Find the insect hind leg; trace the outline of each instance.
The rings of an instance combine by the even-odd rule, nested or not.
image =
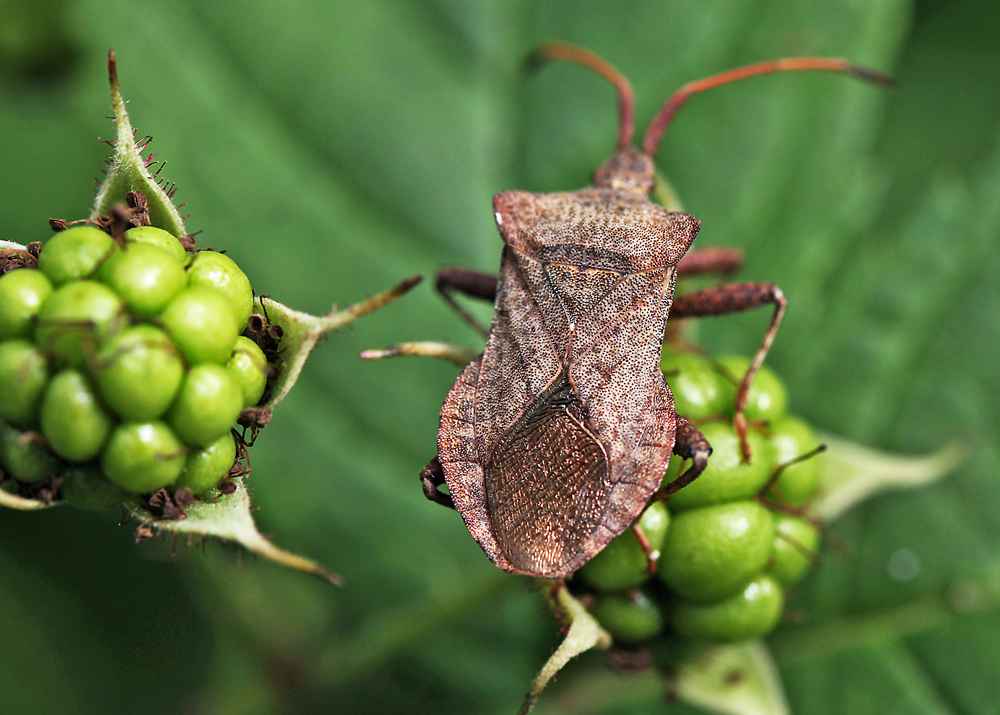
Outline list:
[[[728,277],[742,266],[744,258],[743,252],[738,249],[730,248],[705,248],[691,251],[684,255],[677,265],[677,274],[679,278],[708,274]]]
[[[744,412],[750,386],[769,350],[787,307],[787,300],[779,287],[773,284],[759,283],[743,283],[717,286],[676,297],[671,308],[671,318],[684,318],[717,316],[740,312],[768,305],[774,305],[772,318],[755,355],[746,373],[742,378],[736,392],[734,427],[739,438],[743,460],[749,462],[751,455],[746,436],[748,428]]]
[[[422,485],[424,494],[427,499],[446,507],[456,509],[451,496],[441,491],[440,488],[445,483],[445,479],[443,469],[438,457],[434,457],[420,472],[420,478]]]

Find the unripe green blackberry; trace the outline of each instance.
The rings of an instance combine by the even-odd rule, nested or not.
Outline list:
[[[57,360],[78,368],[86,368],[88,360],[96,356],[100,342],[117,327],[122,309],[121,299],[113,290],[95,281],[81,280],[66,283],[52,293],[39,311],[35,331],[35,343],[45,352]]]
[[[99,280],[114,290],[122,299],[130,312],[142,318],[149,319],[161,312],[187,284],[183,264],[166,250],[148,243],[127,243],[115,249],[96,274]]]
[[[820,542],[819,530],[807,520],[782,514],[775,514],[775,538],[768,572],[784,586],[790,586],[800,581],[808,572],[814,562]]]
[[[253,407],[260,401],[266,387],[267,377],[267,361],[265,355],[258,345],[248,338],[239,335],[234,346],[232,356],[226,366],[235,378],[240,387],[243,397],[243,407]]]
[[[184,468],[187,453],[180,441],[170,428],[162,422],[155,421],[143,423],[123,423],[114,429],[102,454],[100,461],[103,474],[110,481],[128,493],[148,493],[172,484]]]
[[[86,462],[98,456],[114,424],[113,419],[105,412],[87,378],[78,370],[67,368],[56,375],[49,381],[42,403],[40,415],[41,428],[51,450],[64,459],[73,462]]]
[[[34,425],[37,419],[43,393],[48,380],[48,369],[46,357],[35,345],[25,340],[16,339],[0,343],[0,419],[5,420],[13,425],[26,428]]]
[[[94,224],[72,227],[51,237],[38,252],[17,250],[17,261],[5,261],[0,279],[0,467],[5,492],[61,496],[68,502],[95,508],[122,503],[129,495],[148,494],[163,487],[188,488],[195,494],[206,492],[228,476],[238,448],[232,430],[242,408],[256,405],[265,393],[269,367],[262,349],[241,335],[253,306],[253,293],[246,275],[228,256],[213,252],[188,253],[183,242],[160,227],[136,226],[113,238]],[[38,256],[38,269],[26,267],[32,255]]]
[[[652,575],[649,569],[649,560],[634,531],[630,528],[610,542],[604,549],[584,565],[578,573],[589,584],[598,590],[607,591],[617,591],[636,587],[646,582]],[[659,501],[648,507],[638,522],[649,543],[654,561],[658,559],[668,530],[670,517],[665,505]]]
[[[690,420],[698,420],[724,414],[729,406],[726,402],[729,391],[725,382],[709,360],[699,355],[665,350],[661,358],[661,368],[667,380],[674,398],[674,404],[676,412]]]
[[[663,625],[663,616],[659,604],[642,591],[636,590],[625,593],[599,595],[592,609],[592,614],[598,621],[612,636],[616,643],[627,645],[639,644],[650,640],[659,634]]]
[[[184,377],[184,368],[181,358],[167,335],[161,330],[150,325],[139,325],[120,332],[105,343],[98,356],[96,378],[105,402],[122,420],[140,422],[159,419],[174,401]]]
[[[769,421],[778,419],[784,415],[787,407],[787,393],[782,382],[766,363],[760,367],[749,387],[744,413],[747,420],[754,421]],[[751,363],[748,357],[731,355],[719,358],[714,362],[725,377],[726,393],[725,398],[728,414],[733,414],[736,391]]]
[[[37,433],[23,432],[12,427],[0,420],[0,463],[9,475],[20,482],[29,483],[39,483],[57,475],[59,471],[59,464],[49,451],[44,447]]]
[[[245,327],[253,306],[253,292],[247,277],[234,261],[224,254],[212,251],[200,251],[194,255],[187,270],[189,285],[211,287],[225,294],[241,331]]]
[[[164,310],[159,317],[160,322],[190,366],[206,363],[225,364],[230,358],[235,341],[240,332],[241,327],[226,296],[212,287],[194,286],[183,290]]]
[[[774,522],[770,512],[758,503],[750,501],[739,501],[687,510],[673,516],[658,566],[658,575],[666,585],[689,601],[701,603],[717,601],[739,591],[765,568],[772,551],[774,532]]]
[[[179,262],[183,263],[187,256],[186,250],[177,238],[168,232],[152,226],[142,226],[132,228],[125,232],[125,240],[153,245],[165,250]]]
[[[58,233],[46,242],[38,260],[39,269],[49,278],[54,286],[60,286],[69,282],[91,278],[113,249],[114,243],[109,235],[94,226],[84,225],[69,228]]]
[[[819,485],[820,469],[824,455],[819,454],[784,468],[779,476],[771,493],[772,497],[792,506],[802,506],[814,497]],[[769,428],[770,440],[775,447],[776,461],[780,464],[789,462],[814,450],[820,445],[820,441],[811,427],[801,419],[791,416],[786,416],[772,422]]]
[[[218,365],[198,365],[191,369],[185,377],[175,401],[168,415],[169,421],[176,434],[188,445],[206,447],[227,434],[239,415],[243,404],[243,395],[235,379],[225,367]]]
[[[681,603],[673,614],[673,627],[684,637],[694,640],[704,640],[723,643],[754,639],[768,634],[776,625],[782,613],[784,602],[781,586],[769,575],[761,575],[749,583],[736,594],[724,600],[707,604]]]
[[[752,429],[747,435],[752,456],[749,462],[743,461],[738,438],[731,424],[718,422],[701,424],[700,430],[712,446],[713,450],[706,469],[695,481],[677,492],[669,499],[668,506],[673,513],[697,507],[752,498],[763,488],[772,474],[775,466],[775,453],[770,441]],[[665,478],[668,482],[673,479],[690,464],[673,455]]]
[[[39,270],[21,268],[0,276],[0,341],[18,338],[30,339],[35,331],[33,321],[42,305],[52,292],[53,288],[49,279]]]
[[[192,451],[187,457],[184,470],[175,482],[175,488],[186,487],[190,488],[193,494],[199,495],[217,486],[222,479],[227,475],[235,462],[236,450],[235,440],[232,434],[227,433],[203,449]]]

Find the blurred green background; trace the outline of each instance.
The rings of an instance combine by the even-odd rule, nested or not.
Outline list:
[[[1000,5],[991,2],[886,0],[673,2],[382,0],[259,2],[2,0],[0,7],[0,187],[4,239],[27,242],[48,237],[47,217],[84,217],[112,135],[104,55],[113,46],[134,126],[150,135],[203,246],[226,248],[262,294],[317,314],[449,263],[495,271],[500,249],[489,200],[499,190],[579,188],[614,146],[615,104],[609,86],[575,66],[553,65],[528,78],[520,62],[543,39],[574,41],[603,55],[635,83],[640,128],[670,92],[688,81],[745,63],[783,55],[838,55],[894,73],[900,88],[890,95],[835,75],[790,75],[752,80],[692,99],[664,139],[658,162],[702,227],[697,245],[738,245],[749,253],[742,279],[777,282],[792,302],[769,362],[789,383],[792,407],[822,429],[880,448],[920,455],[958,436],[973,448],[970,461],[938,487],[878,497],[835,524],[831,536],[847,554],[814,571],[790,604],[798,617],[770,639],[796,713],[1000,713],[1000,378],[996,369],[1000,339]],[[438,409],[456,374],[450,365],[413,359],[362,364],[357,352],[403,340],[447,340],[477,347],[477,338],[424,287],[325,343],[254,449],[252,480],[260,526],[281,545],[317,559],[346,577],[342,590],[213,544],[204,551],[167,541],[136,545],[118,513],[0,512],[0,711],[14,713],[514,713],[532,676],[557,643],[556,626],[527,582],[491,567],[456,516],[424,501],[416,473],[434,453]],[[543,699],[539,713],[657,713],[667,708],[649,677],[608,679],[599,654],[573,662]],[[705,322],[700,337],[712,350],[750,352],[768,319],[760,314]],[[890,567],[902,555],[916,570]]]

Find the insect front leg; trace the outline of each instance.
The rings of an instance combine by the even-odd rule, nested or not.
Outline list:
[[[445,479],[443,469],[438,457],[434,457],[420,472],[420,477],[425,497],[443,506],[454,509],[454,503],[450,495],[440,491],[440,486],[445,483]]]
[[[484,337],[488,335],[488,329],[484,326],[455,300],[455,294],[458,293],[489,302],[495,302],[497,289],[497,276],[455,267],[442,268],[437,274],[435,281],[435,287],[441,296],[465,321]]]
[[[662,486],[655,492],[651,501],[662,500],[666,499],[695,480],[707,468],[708,458],[712,452],[712,447],[702,433],[684,417],[675,413],[676,418],[675,439],[672,453],[692,462],[691,466],[670,483]]]
[[[749,461],[751,456],[746,437],[747,425],[744,410],[750,385],[764,360],[779,327],[788,302],[780,289],[774,284],[747,283],[717,286],[675,297],[670,313],[673,318],[685,318],[717,316],[740,312],[768,305],[774,305],[774,313],[760,345],[746,373],[739,384],[736,395],[734,425],[739,438],[744,461]]]

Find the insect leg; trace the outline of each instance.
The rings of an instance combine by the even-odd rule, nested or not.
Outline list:
[[[480,324],[478,320],[465,310],[455,299],[454,294],[458,293],[489,302],[494,302],[496,298],[497,286],[497,276],[455,267],[448,267],[438,271],[435,282],[435,287],[441,296],[465,321],[484,337],[488,335],[488,329]]]
[[[684,417],[676,414],[676,427],[673,453],[683,458],[692,460],[692,465],[669,484],[661,486],[654,495],[652,501],[666,499],[695,480],[705,469],[712,451],[712,447],[702,433]]]
[[[659,555],[659,551],[654,551],[650,542],[644,530],[637,521],[630,527],[635,535],[639,545],[645,556],[647,561],[647,572],[654,575],[656,571],[656,561]]]
[[[712,274],[727,277],[738,269],[742,264],[744,258],[743,252],[738,249],[724,248],[708,248],[689,252],[681,259],[677,266],[677,275],[681,277],[697,275]]]
[[[444,473],[438,457],[434,457],[420,472],[420,477],[425,497],[443,506],[455,509],[453,501],[450,495],[440,491],[439,487],[445,483]]]
[[[770,348],[787,306],[787,301],[780,288],[773,284],[745,283],[718,286],[686,294],[675,298],[670,312],[671,317],[682,318],[716,316],[745,311],[770,304],[774,305],[774,313],[760,345],[746,373],[739,384],[736,395],[734,425],[741,444],[741,450],[744,461],[749,461],[751,454],[746,438],[747,426],[744,410],[750,385]]]

